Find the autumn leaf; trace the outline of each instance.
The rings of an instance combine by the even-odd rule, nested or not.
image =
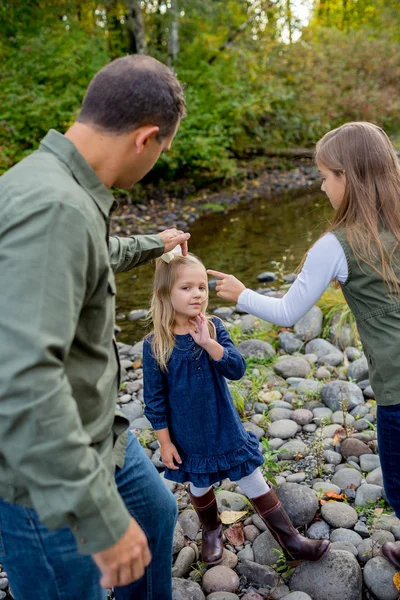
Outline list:
[[[340,494],[336,492],[333,490],[329,490],[325,492],[324,496],[327,498],[334,500],[345,500],[346,498],[345,494]]]
[[[136,359],[133,363],[133,368],[136,369],[141,368],[142,366],[142,360],[143,359],[140,358]]]
[[[375,508],[373,512],[374,512],[375,515],[379,515],[383,513],[384,511],[384,509],[382,508]]]
[[[244,516],[246,515],[248,511],[223,511],[220,515],[221,520],[223,524],[229,525],[234,523],[239,520]]]
[[[320,501],[321,506],[322,505],[323,505],[327,503],[329,501],[322,499]]]
[[[233,525],[224,531],[225,536],[230,543],[235,546],[240,546],[244,544],[243,522],[240,522],[234,525]]]
[[[399,592],[400,590],[400,572],[396,572],[393,577],[393,583],[395,587]]]

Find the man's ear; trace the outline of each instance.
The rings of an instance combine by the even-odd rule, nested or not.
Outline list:
[[[139,154],[143,152],[148,141],[153,138],[157,135],[159,131],[159,127],[154,125],[145,125],[147,126],[142,126],[132,132],[133,140],[136,151]]]

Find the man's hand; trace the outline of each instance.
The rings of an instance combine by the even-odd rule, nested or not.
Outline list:
[[[178,245],[180,245],[182,250],[182,255],[186,257],[188,250],[188,241],[190,237],[190,233],[184,233],[183,231],[175,229],[168,229],[158,234],[164,242],[165,248],[165,252],[168,252],[172,250]]]
[[[151,554],[148,545],[147,539],[143,531],[136,521],[132,517],[130,525],[126,533],[112,546],[104,551],[93,554],[92,557],[102,573],[102,577],[100,582],[103,588],[108,588],[127,585],[139,579],[144,575],[145,569],[151,562]]]
[[[223,299],[228,301],[237,302],[240,295],[246,288],[244,284],[232,275],[208,269],[207,272],[208,274],[218,278],[219,280],[216,285],[216,291],[218,296]]]
[[[170,470],[177,470],[180,468],[174,464],[174,458],[179,465],[182,461],[177,450],[175,446],[172,442],[167,442],[169,443],[162,444],[160,448],[162,461]]]

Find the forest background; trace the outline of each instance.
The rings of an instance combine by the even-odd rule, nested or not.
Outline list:
[[[113,58],[136,52],[149,54],[171,66],[185,85],[188,111],[171,151],[160,159],[151,177],[166,180],[177,178],[199,181],[231,180],[238,176],[240,160],[279,149],[309,148],[328,130],[350,120],[371,120],[385,128],[396,144],[400,141],[400,0],[103,0],[2,0],[0,7],[0,174],[32,151],[50,127],[64,132],[76,116],[88,83],[97,70]]]

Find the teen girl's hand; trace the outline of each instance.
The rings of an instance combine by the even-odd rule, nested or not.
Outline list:
[[[163,240],[165,248],[165,252],[171,251],[178,245],[180,245],[182,250],[182,255],[186,257],[188,250],[188,241],[190,237],[190,234],[176,229],[169,229],[156,234]]]
[[[207,345],[211,340],[208,326],[206,317],[201,313],[193,318],[189,320],[191,327],[189,332],[195,342],[199,345],[203,347]]]
[[[172,470],[178,470],[179,468],[174,462],[174,458],[179,465],[182,461],[177,450],[175,446],[172,442],[164,443],[160,448],[162,461],[165,465],[167,467]]]
[[[219,280],[216,285],[216,291],[219,298],[233,302],[237,302],[240,295],[246,288],[246,287],[242,282],[232,275],[208,269],[207,268],[207,273],[214,276],[218,278]]]

